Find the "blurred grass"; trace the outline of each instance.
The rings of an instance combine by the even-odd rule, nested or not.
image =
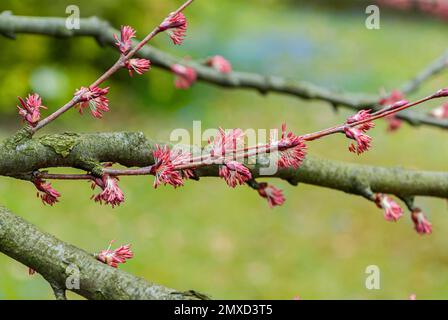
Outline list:
[[[152,189],[152,177],[122,178],[121,186],[126,195],[126,204],[116,209],[97,205],[89,200],[91,193],[88,183],[54,182],[55,187],[64,194],[61,203],[52,208],[41,206],[30,183],[4,178],[0,180],[1,203],[34,224],[64,240],[91,252],[100,251],[113,238],[119,243],[132,243],[136,258],[120,268],[150,280],[181,290],[193,289],[205,292],[215,298],[290,299],[297,294],[306,299],[318,298],[329,299],[402,299],[415,292],[418,298],[448,298],[448,285],[446,248],[448,244],[444,230],[448,230],[447,205],[445,201],[426,198],[416,199],[433,221],[434,235],[420,238],[413,230],[410,219],[405,218],[396,224],[384,222],[381,211],[365,200],[335,191],[304,185],[295,188],[281,181],[272,181],[285,190],[287,201],[283,207],[270,210],[254,191],[244,187],[232,190],[216,179],[203,179],[202,183],[188,182],[180,191],[169,188]],[[439,22],[401,18],[383,14],[381,31],[370,31],[364,28],[364,10],[336,13],[309,8],[290,10],[284,5],[260,6],[260,1],[205,2],[200,0],[188,10],[191,26],[185,46],[173,48],[162,35],[154,44],[178,55],[189,55],[196,58],[218,53],[230,58],[236,69],[284,75],[292,78],[309,80],[337,90],[376,92],[381,86],[390,90],[411,77],[445,50],[445,26]],[[290,129],[297,133],[305,133],[343,121],[350,112],[342,108],[337,114],[326,103],[305,101],[277,95],[262,96],[245,90],[228,91],[200,83],[185,93],[172,88],[172,76],[155,68],[146,76],[129,79],[123,71],[111,81],[111,111],[102,122],[71,112],[45,131],[75,130],[79,131],[140,130],[154,139],[168,140],[170,132],[176,128],[192,129],[192,120],[201,120],[203,129],[216,127],[273,128],[286,120]],[[4,137],[18,126],[14,106],[16,97],[42,86],[38,71],[44,68],[60,73],[54,96],[49,96],[45,101],[51,110],[68,98],[73,89],[95,78],[116,57],[113,49],[100,49],[92,39],[57,40],[33,36],[20,36],[16,42],[1,39],[0,100]],[[310,153],[324,157],[360,163],[446,171],[448,153],[446,133],[436,129],[403,127],[397,134],[387,134],[383,122],[373,132],[375,149],[359,158],[347,152],[347,140],[337,136],[311,144]],[[140,35],[181,1],[115,1],[102,2],[69,1],[80,4],[82,16],[95,14],[113,21],[115,25],[130,23],[137,27]],[[4,256],[0,256],[0,299],[52,299],[50,289],[40,276],[28,276],[26,267]],[[55,6],[49,1],[23,1],[19,2],[6,0],[0,7],[12,8],[16,14],[63,15],[68,2],[62,1]],[[365,287],[365,268],[373,263],[381,268],[381,290],[368,291]],[[425,85],[415,97],[432,92],[446,83],[446,75],[441,75]],[[423,113],[436,104],[422,105]]]

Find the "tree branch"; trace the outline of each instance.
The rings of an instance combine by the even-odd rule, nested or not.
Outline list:
[[[71,167],[89,171],[94,170],[100,162],[114,162],[129,167],[145,167],[154,164],[152,152],[155,148],[156,142],[146,138],[143,133],[118,132],[116,133],[101,133],[81,134],[69,133],[48,135],[33,139],[21,138],[12,138],[0,144],[0,175],[30,180],[34,171],[45,168],[56,167]],[[443,198],[448,198],[448,173],[440,172],[422,171],[361,165],[321,159],[308,155],[300,169],[285,168],[279,169],[272,177],[281,178],[296,186],[300,182],[342,191],[364,197],[368,188],[374,192],[394,194],[400,197],[419,196],[429,196]],[[196,177],[219,177],[217,165],[210,165],[196,169]],[[259,165],[249,165],[254,178],[260,177]]]
[[[4,207],[0,206],[0,252],[22,263],[35,270],[47,280],[53,289],[57,299],[65,299],[66,284],[70,277],[79,277],[79,289],[74,288],[70,290],[88,299],[126,299],[191,300],[200,297],[205,298],[206,296],[200,294],[192,295],[191,291],[181,292],[151,283],[115,268],[109,266],[95,259],[93,255],[66,243],[49,234],[41,231],[33,225],[12,213]]]
[[[415,78],[409,81],[402,86],[401,91],[404,93],[410,93],[416,91],[425,81],[434,76],[440,73],[448,67],[448,49],[438,58],[418,74],[417,74]]]
[[[378,102],[381,97],[376,95],[345,93],[337,93],[304,81],[296,81],[274,76],[266,76],[254,73],[234,72],[227,74],[220,73],[214,69],[203,65],[198,62],[192,61],[187,62],[146,44],[137,55],[151,60],[153,65],[170,71],[172,65],[178,63],[190,66],[195,69],[200,80],[226,88],[244,88],[256,90],[263,94],[271,92],[290,95],[303,99],[318,100],[326,101],[334,106],[341,106],[356,110],[367,108],[378,109]],[[81,29],[68,30],[65,26],[66,18],[15,16],[5,10],[0,16],[0,34],[13,39],[17,33],[38,34],[60,37],[87,36],[94,37],[102,45],[106,44],[114,46],[113,34],[118,34],[118,30],[112,28],[108,22],[94,17],[81,19]],[[427,115],[409,110],[398,113],[397,117],[415,126],[423,124],[443,128],[448,128],[448,121],[434,118]],[[408,93],[414,90],[424,81],[445,68],[441,66],[442,57],[420,73],[414,80],[403,87],[404,92]],[[139,42],[135,40],[134,45]]]

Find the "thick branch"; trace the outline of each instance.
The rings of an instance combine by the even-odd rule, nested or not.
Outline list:
[[[181,292],[151,283],[127,273],[111,267],[96,260],[93,255],[66,243],[38,229],[33,225],[12,213],[7,209],[0,206],[0,252],[5,254],[35,270],[49,282],[54,291],[57,299],[65,299],[66,280],[75,287],[70,290],[88,299],[155,299],[159,300],[176,299],[196,299],[203,296],[199,294],[193,295],[192,291]],[[76,278],[79,273],[79,289],[76,288]]]
[[[0,148],[0,175],[12,176],[18,178],[29,179],[33,171],[44,168],[55,167],[71,167],[83,169],[88,171],[94,169],[98,162],[115,162],[128,167],[145,167],[153,164],[152,152],[156,142],[146,139],[143,133],[117,132],[113,133],[75,134],[71,133],[49,135],[34,139],[8,140]],[[430,196],[442,198],[448,198],[448,173],[368,166],[321,159],[309,156],[298,170],[290,169],[279,169],[273,176],[296,184],[300,182],[334,189],[353,194],[364,196],[368,187],[374,192],[388,193],[403,197],[408,196]],[[197,169],[197,176],[218,176],[218,171],[216,166],[211,165]],[[258,165],[250,166],[254,177],[260,176]]]
[[[152,65],[169,70],[174,63],[187,64],[195,69],[200,80],[220,86],[230,88],[244,88],[253,89],[263,93],[273,92],[291,95],[304,99],[321,100],[326,101],[335,106],[342,106],[356,110],[367,108],[377,109],[380,97],[376,95],[337,93],[307,82],[290,80],[280,77],[241,72],[233,72],[229,74],[222,74],[213,69],[193,61],[186,62],[182,59],[170,55],[149,45],[147,45],[137,54],[151,60]],[[60,18],[15,16],[7,12],[3,12],[0,16],[0,34],[12,38],[18,33],[40,34],[58,37],[87,36],[95,37],[101,45],[107,44],[113,46],[115,41],[112,35],[120,33],[106,22],[95,17],[81,19],[81,29],[68,30],[65,26],[66,18]],[[448,121],[434,118],[414,111],[406,110],[396,116],[413,125],[425,124],[448,129]],[[434,70],[440,70],[440,64],[436,62],[418,76],[412,83],[404,86],[404,91],[409,92],[413,90],[423,81],[436,72]],[[135,41],[134,46],[139,42]]]

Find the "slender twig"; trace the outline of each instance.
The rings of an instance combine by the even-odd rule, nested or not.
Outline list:
[[[109,78],[116,72],[122,68],[128,60],[132,57],[144,46],[152,39],[161,31],[160,25],[158,25],[142,40],[125,55],[121,55],[115,63],[111,67],[89,86],[89,88],[97,87]],[[77,104],[79,101],[79,97],[75,96],[69,102],[53,113],[49,116],[37,123],[37,125],[31,129],[33,133],[37,132],[37,131],[50,123]],[[190,5],[194,0],[188,0],[174,12],[174,14],[178,13],[182,11]],[[172,15],[173,13],[169,14]]]
[[[33,134],[56,119],[61,115],[70,109],[74,106],[79,102],[77,98],[78,97],[73,97],[71,100],[59,109],[50,115],[39,122],[36,126],[31,128],[31,130]]]
[[[93,175],[89,174],[55,174],[44,172],[35,172],[34,177],[43,179],[64,180],[91,180],[95,178]]]
[[[386,106],[384,109],[377,112],[371,116],[363,120],[351,123],[346,123],[342,125],[333,127],[309,134],[303,136],[303,139],[307,141],[311,141],[336,133],[344,132],[344,129],[356,127],[362,124],[381,118],[394,114],[409,108],[420,104],[435,98],[439,98],[439,96],[431,95],[411,103],[408,103],[402,106],[395,108],[390,108],[390,106]]]
[[[33,176],[44,179],[63,180],[91,180],[95,178],[95,176],[91,174],[53,174],[45,172],[36,172]],[[147,175],[151,174],[151,170],[153,166],[149,166],[140,168],[132,169],[118,169],[104,168],[100,171],[104,174],[107,174],[115,176],[130,176]]]
[[[196,157],[191,157],[173,165],[175,170],[195,169],[206,166],[210,164],[224,164],[230,160],[241,160],[260,155],[278,151],[278,145],[274,143],[251,146],[239,149],[235,148],[230,154],[226,153],[217,155],[210,153]],[[441,90],[436,93],[413,102],[409,102],[396,107],[392,106],[386,106],[382,109],[372,114],[368,117],[362,120],[354,122],[346,122],[343,124],[300,136],[301,141],[313,141],[333,134],[345,132],[349,128],[354,128],[366,123],[395,114],[399,112],[433,99],[443,97],[447,94],[439,94],[445,90]],[[141,175],[149,175],[154,174],[153,170],[153,166],[148,166],[144,167],[131,169],[119,169],[103,168],[101,173],[115,176],[126,175],[130,176]],[[92,179],[91,175],[50,174],[44,173],[39,173],[41,178],[50,179],[66,179],[70,180],[85,179]],[[296,144],[292,143],[282,148],[286,149],[295,148]]]
[[[407,103],[399,107],[387,106],[373,114],[369,117],[363,120],[350,123],[345,123],[341,125],[328,128],[313,133],[302,135],[301,137],[303,141],[313,141],[332,134],[344,132],[348,128],[354,128],[366,123],[398,113],[411,107],[419,105],[429,100],[442,97],[437,93],[412,102]],[[249,147],[239,150],[233,150],[232,157],[237,160],[254,156],[264,153],[269,153],[277,150],[279,148],[274,144],[266,144],[264,145],[260,145]],[[182,165],[175,167],[180,170],[187,169],[207,165],[212,158],[214,164],[225,163],[226,155],[215,158],[211,155],[206,155],[205,160],[203,157],[200,162],[196,162],[189,160],[190,163],[185,163]],[[296,145],[292,144],[284,148],[286,149],[295,147]],[[242,155],[238,153],[243,152]]]

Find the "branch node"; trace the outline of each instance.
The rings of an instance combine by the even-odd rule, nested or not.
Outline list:
[[[291,170],[291,174],[286,178],[285,179],[290,185],[294,186],[298,186],[300,181],[298,171],[295,171]],[[300,171],[300,168],[299,169]]]
[[[339,111],[339,104],[335,102],[330,102],[332,108],[334,112],[334,113],[338,113]]]
[[[412,212],[415,208],[414,201],[415,203],[415,197],[413,196],[398,196],[398,198],[399,198],[404,202],[408,209]]]
[[[354,193],[356,193],[370,201],[375,201],[375,195],[370,186],[367,182],[362,179],[358,177],[353,180],[353,185]]]
[[[255,190],[258,190],[259,188],[259,184],[255,179],[251,179],[247,181],[246,180],[246,184],[250,187]]]
[[[200,177],[197,173],[196,170],[192,170],[193,174],[193,176],[189,178],[192,180],[199,181],[200,181]]]
[[[264,76],[263,75],[264,81],[262,81],[257,89],[258,90],[260,94],[264,95],[268,94],[270,87],[270,82],[271,80],[269,76]]]
[[[66,294],[66,290],[60,286],[60,285],[55,282],[50,282],[50,286],[52,287],[54,295],[56,300],[67,300]]]
[[[294,178],[287,179],[287,181],[290,185],[294,186],[298,186],[299,184],[299,179],[296,177],[292,177]]]
[[[33,132],[31,127],[27,125],[20,129],[13,135],[5,140],[3,144],[5,147],[10,148],[14,148],[21,143],[26,140],[28,140],[32,138],[33,134]]]
[[[97,177],[102,177],[103,175],[103,166],[102,166],[99,164],[95,165],[91,170],[91,174]]]

